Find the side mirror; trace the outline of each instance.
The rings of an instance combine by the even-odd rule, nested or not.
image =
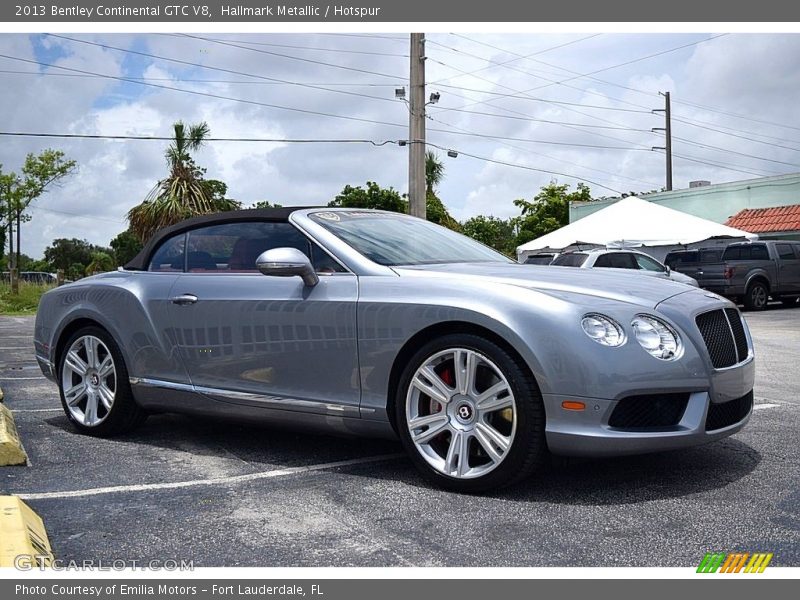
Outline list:
[[[285,277],[300,276],[305,285],[312,287],[318,284],[319,279],[308,257],[302,252],[295,248],[283,247],[264,251],[256,260],[256,267],[263,275]]]
[[[671,274],[671,268],[669,266],[665,266],[665,272],[667,276],[670,276]]]

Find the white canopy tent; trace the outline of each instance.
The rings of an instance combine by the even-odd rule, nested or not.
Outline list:
[[[757,235],[694,216],[634,197],[628,197],[548,234],[519,246],[516,254],[522,263],[529,255],[542,251],[560,251],[576,248],[598,247],[621,248],[638,248],[660,260],[671,250],[676,248],[708,246],[729,243],[737,239],[758,239]]]

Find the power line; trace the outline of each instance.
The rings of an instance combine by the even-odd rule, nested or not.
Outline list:
[[[161,81],[191,83],[234,84],[275,85],[299,85],[322,86],[361,87],[381,87],[394,88],[397,84],[389,83],[357,82],[307,82],[278,80],[274,81],[250,80],[208,79],[199,79],[175,77],[142,77],[126,76],[126,79],[142,81]],[[36,71],[0,70],[0,74],[7,74],[85,78],[100,78],[104,76],[63,73],[55,73]]]
[[[203,142],[251,142],[274,143],[297,143],[301,144],[322,143],[333,143],[352,144],[359,143],[370,144],[377,147],[389,144],[398,144],[400,140],[387,140],[379,141],[367,139],[316,139],[312,138],[298,139],[274,138],[230,137],[205,137]],[[61,133],[15,132],[0,131],[0,136],[11,137],[38,137],[74,139],[123,140],[154,141],[173,141],[173,137],[165,136],[131,135],[85,134]]]
[[[155,88],[181,92],[193,95],[276,109],[354,121],[396,127],[406,127],[402,124],[337,114],[285,106],[205,92],[169,86],[131,79],[124,77],[97,73],[80,69],[47,63],[4,54],[0,54],[0,58],[4,58],[37,65],[97,76],[103,78],[136,84]]]
[[[650,59],[693,46],[720,38],[729,34],[723,33],[672,48],[605,67],[585,73],[577,73],[573,76],[562,80],[550,83],[519,92],[521,96],[537,90],[552,86],[552,85],[561,84],[578,79],[592,76],[596,74],[619,68]],[[465,39],[472,42],[493,47],[491,45],[476,41],[469,37],[453,33],[453,36]],[[485,100],[474,104],[460,107],[464,108],[478,104],[493,102],[493,100]],[[567,69],[562,70],[569,71]],[[499,49],[495,46],[494,48]]]
[[[398,41],[407,42],[409,38],[402,36],[393,36],[374,34],[367,35],[363,34],[337,33],[317,33],[316,35],[326,36],[345,37],[359,38],[374,39],[380,39]]]
[[[452,111],[461,113],[515,120],[535,122],[559,125],[566,125],[589,128],[615,130],[620,130],[638,132],[651,133],[650,129],[635,128],[618,125],[598,125],[578,123],[536,118],[532,117],[508,115],[481,111],[475,111],[459,109],[452,109]]]
[[[337,48],[305,46],[300,45],[284,44],[237,39],[213,38],[204,38],[211,41],[220,42],[229,42],[259,46],[285,48],[313,51],[320,51],[334,53],[358,54],[363,55],[408,58],[408,54],[394,53],[375,51],[357,50]]]
[[[567,46],[585,41],[599,36],[604,34],[594,34],[588,36],[553,46],[525,55],[515,54],[515,58],[503,62],[495,61],[486,58],[460,49],[449,46],[435,40],[427,40],[432,44],[458,54],[460,54],[491,63],[489,65],[465,74],[472,74],[484,71],[500,66],[505,66],[511,63],[526,59]],[[431,84],[437,84],[459,76],[454,76],[438,80]]]
[[[650,147],[613,146],[568,142],[523,138],[510,137],[474,132],[465,130],[459,131],[449,131],[430,127],[427,131],[474,137],[492,140],[498,140],[519,141],[549,145],[595,149],[612,150],[637,151],[641,150],[650,151]],[[436,119],[431,117],[431,120],[453,127],[455,126]]]
[[[765,120],[727,111],[686,100],[680,100],[672,99],[676,103],[699,108],[711,112],[764,124],[771,125],[777,127],[784,127],[800,131],[800,127],[791,126],[784,123],[779,123],[772,121]],[[584,77],[596,82],[649,96],[654,96],[657,94],[639,89],[583,74]],[[455,34],[450,34],[462,38],[477,44],[485,46],[520,57],[522,59],[526,57],[507,49],[505,49],[466,36]],[[581,74],[561,66],[528,57],[531,61],[577,75]],[[700,43],[722,36],[715,36],[699,42]],[[636,106],[640,106],[632,103],[627,103]],[[617,99],[617,101],[626,102],[622,100]]]
[[[431,118],[431,120],[455,129],[459,131],[450,131],[438,129],[428,129],[432,131],[454,135],[466,135],[500,141],[501,145],[529,154],[542,157],[559,162],[567,162],[573,166],[587,169],[593,171],[625,180],[649,186],[655,186],[656,184],[620,175],[619,173],[614,173],[567,160],[548,154],[538,153],[527,148],[523,148],[512,144],[504,143],[507,141],[513,141],[530,142],[530,139],[499,136],[478,133],[466,130],[451,123],[442,121],[438,119]]]
[[[621,112],[644,114],[651,114],[651,109],[648,108],[634,109],[623,108],[564,101],[560,101],[529,96],[516,98],[518,99],[542,102],[557,105],[575,106],[579,107]],[[496,96],[500,98],[506,98],[511,96],[511,94],[452,85],[446,84],[439,84],[435,87],[439,87]],[[614,98],[602,94],[598,94],[604,98],[615,100]]]
[[[756,118],[726,111],[683,100],[681,101],[676,100],[676,103],[678,103],[698,108],[710,112],[717,113],[762,124],[772,125],[772,126],[800,131],[800,127],[793,126],[785,124]]]
[[[214,43],[220,45],[236,48],[258,53],[324,66],[389,78],[397,80],[402,78],[394,75],[342,65],[301,57],[279,53],[258,48],[254,48],[230,42],[227,42],[190,34],[183,33],[181,34],[163,34],[175,37],[182,37]]]
[[[552,175],[557,175],[587,182],[598,187],[620,194],[623,193],[621,191],[585,178],[576,176],[571,174],[563,173],[557,171],[541,169],[517,163],[512,163],[469,153],[459,150],[450,148],[446,148],[430,142],[426,144],[438,149],[446,152],[455,151],[460,155],[490,163],[516,168]]]
[[[673,120],[679,122],[695,127],[746,140],[762,144],[791,150],[800,152],[800,148],[783,145],[774,142],[800,143],[799,141],[773,137],[758,133],[742,130],[721,125],[717,125],[718,128],[708,126],[708,122],[681,118],[673,116]],[[770,141],[765,141],[756,139],[735,133],[731,133],[731,131],[762,137]],[[723,131],[727,129],[730,131]]]
[[[800,168],[800,164],[777,160],[754,155],[726,149],[721,147],[698,142],[675,136],[673,136],[673,139],[695,146],[745,157],[768,162]]]
[[[673,152],[673,157],[678,158],[683,160],[715,167],[735,172],[758,176],[761,177],[770,175],[770,173],[758,172],[751,170],[746,170],[738,168],[735,168],[729,165],[714,162],[700,159],[691,156],[679,154]]]
[[[201,68],[269,80],[287,82],[280,79],[218,67],[167,57],[109,45],[56,34],[49,33],[45,35],[56,38],[140,56]],[[249,48],[249,50],[298,61],[367,74],[403,81],[404,78],[390,74],[330,63],[263,50]],[[189,38],[206,39],[186,34],[166,34]],[[235,46],[236,44],[224,44]]]

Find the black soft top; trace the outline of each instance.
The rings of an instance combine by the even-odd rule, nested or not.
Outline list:
[[[217,225],[245,221],[259,221],[286,222],[292,212],[303,209],[316,208],[312,206],[305,206],[301,207],[295,207],[251,209],[221,212],[190,218],[168,227],[158,230],[135,257],[124,266],[126,270],[147,270],[152,253],[160,246],[162,242],[175,234],[191,230],[203,226]]]

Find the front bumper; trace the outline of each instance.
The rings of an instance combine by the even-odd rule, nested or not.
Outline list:
[[[611,427],[609,421],[619,401],[599,398],[586,398],[549,394],[543,395],[547,417],[546,437],[549,449],[555,454],[573,456],[612,456],[649,453],[701,445],[736,433],[747,423],[752,413],[752,403],[748,406],[746,412],[741,418],[722,427],[707,430],[707,420],[710,425],[714,420],[709,418],[709,411],[723,409],[727,403],[743,400],[751,403],[755,371],[755,364],[752,356],[748,361],[733,368],[715,372],[707,389],[689,392],[684,413],[676,424],[660,428],[654,427],[635,430]],[[564,400],[579,400],[587,407],[582,411],[567,410],[561,407]]]

